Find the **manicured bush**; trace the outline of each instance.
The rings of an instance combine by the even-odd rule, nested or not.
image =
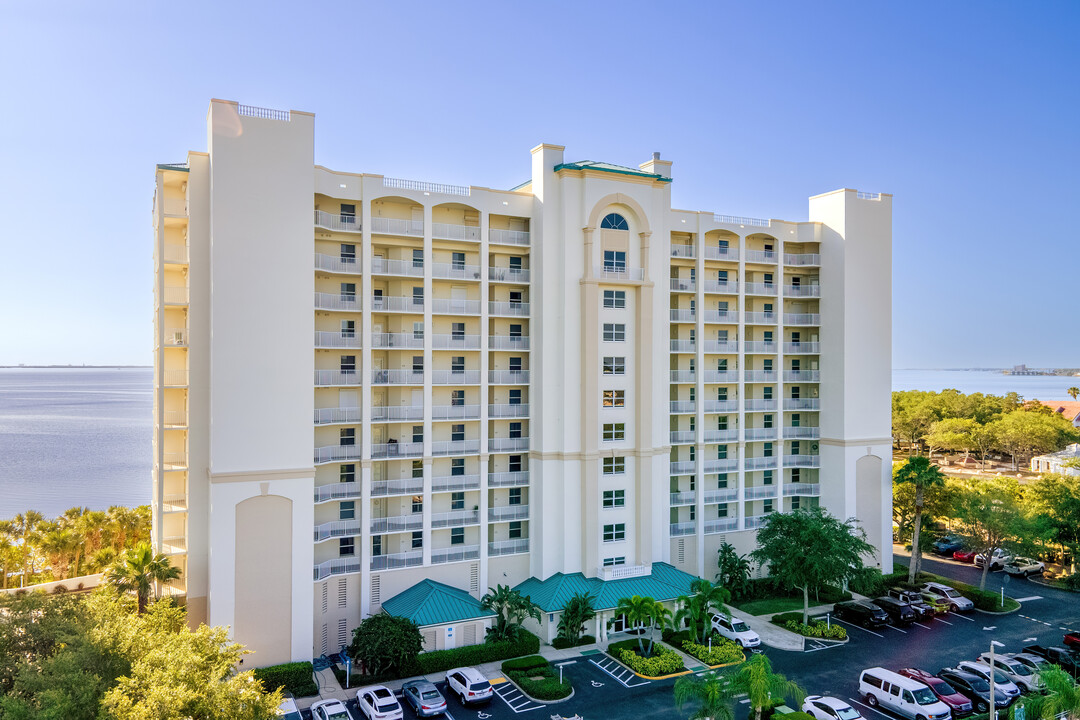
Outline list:
[[[639,674],[651,677],[657,677],[679,672],[685,669],[680,656],[674,650],[659,644],[654,646],[652,657],[646,658],[638,654],[635,648],[619,649],[617,658],[625,665]]]
[[[814,717],[806,713],[799,711],[794,712],[781,714],[782,713],[774,713],[773,718],[779,718],[781,717],[785,720],[814,720]]]
[[[417,656],[415,671],[400,676],[402,677],[442,672],[456,667],[476,665],[529,655],[534,655],[539,652],[540,642],[539,638],[529,632],[522,629],[517,640],[512,642],[486,643],[447,650],[424,652]]]
[[[675,631],[669,628],[665,628],[661,634],[661,639],[666,643],[673,646],[681,646],[682,642],[695,640],[690,631],[686,629]]]
[[[263,682],[264,687],[268,692],[281,688],[297,697],[302,697],[318,694],[318,687],[313,678],[313,668],[311,662],[295,662],[262,668],[258,668],[253,671],[254,677]]]
[[[710,666],[744,661],[745,657],[743,649],[736,643],[725,638],[714,638],[711,646],[699,644],[692,641],[684,641],[681,646],[685,653]]]
[[[582,635],[577,641],[572,643],[565,638],[557,637],[551,643],[554,648],[559,649],[565,649],[595,643],[596,641],[595,637],[590,635]]]
[[[804,624],[800,621],[792,620],[788,620],[781,626],[786,629],[804,636],[814,638],[837,640],[843,640],[847,638],[846,629],[839,625],[830,625],[821,621],[812,621],[808,624]]]
[[[544,667],[548,665],[548,660],[538,654],[529,656],[518,658],[508,660],[502,663],[502,671],[507,672],[520,671],[527,670],[538,667]]]
[[[502,671],[528,695],[539,700],[558,700],[569,696],[573,690],[570,680],[566,677],[561,683],[557,674],[546,659],[540,656],[532,656],[507,661],[502,664]]]

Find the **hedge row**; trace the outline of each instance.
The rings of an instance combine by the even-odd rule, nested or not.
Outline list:
[[[653,656],[646,658],[639,655],[635,648],[626,647],[622,648],[608,648],[613,652],[617,653],[616,658],[635,672],[650,677],[657,677],[679,672],[685,669],[680,655],[672,649],[660,644],[655,644],[653,650]]]
[[[548,660],[538,654],[524,657],[507,660],[502,665],[502,671],[507,672],[520,671],[548,665]]]
[[[977,609],[998,612],[1014,609],[1020,605],[1011,598],[1005,598],[1005,604],[1004,609],[1000,603],[1001,597],[999,593],[981,590],[976,587],[948,578],[941,577],[930,573],[920,573],[920,579],[938,582],[954,588],[971,600]]]
[[[272,691],[281,688],[297,697],[302,697],[318,694],[318,687],[313,678],[313,665],[309,662],[294,662],[262,668],[258,668],[253,671],[254,677],[262,682],[267,691]]]
[[[690,641],[684,641],[681,646],[684,652],[709,666],[725,664],[744,661],[745,657],[743,649],[736,643],[727,639],[714,637],[711,648],[707,645],[703,645]]]
[[[748,580],[746,589],[733,598],[737,602],[778,597],[802,597],[802,589],[794,589],[783,586],[777,578],[769,577]],[[830,586],[823,586],[819,591],[811,591],[811,600],[816,604],[835,603],[852,599],[850,593],[838,588]]]
[[[403,677],[441,672],[461,666],[469,666],[505,660],[539,653],[540,639],[522,628],[518,640],[511,642],[486,643],[446,650],[424,652],[417,656],[415,672],[409,669]]]
[[[590,635],[583,635],[576,642],[572,643],[564,638],[556,637],[551,644],[556,649],[565,649],[595,643],[596,641],[595,637]]]
[[[547,660],[540,656],[532,656],[505,661],[502,666],[503,672],[530,696],[540,700],[558,700],[568,697],[573,691],[572,685],[568,678],[561,682]]]
[[[808,625],[802,623],[802,613],[794,612],[777,614],[771,619],[772,623],[806,637],[839,640],[847,639],[846,629],[840,625],[830,625],[825,622],[812,620]]]

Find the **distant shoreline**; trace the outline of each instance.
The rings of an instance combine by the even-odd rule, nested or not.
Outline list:
[[[153,365],[0,365],[0,369],[152,369]]]

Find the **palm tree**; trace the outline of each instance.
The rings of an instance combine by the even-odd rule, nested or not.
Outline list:
[[[725,604],[730,601],[730,594],[727,589],[703,579],[695,579],[690,586],[691,594],[680,596],[677,600],[679,608],[674,617],[674,627],[681,627],[685,621],[689,621],[693,636],[696,641],[704,642],[708,635],[710,617],[714,611],[719,614],[728,615]]]
[[[15,525],[13,520],[1,520],[0,525],[0,589],[7,589],[9,573],[17,562],[17,551]]]
[[[654,648],[655,638],[655,631],[658,627],[662,633],[665,628],[672,627],[673,623],[673,616],[672,611],[659,601],[654,601],[649,614],[649,642],[647,655],[651,656]]]
[[[916,489],[915,502],[915,513],[913,521],[913,535],[911,557],[908,576],[908,583],[914,583],[921,561],[920,534],[926,489],[945,486],[945,478],[940,469],[927,458],[922,456],[916,456],[908,459],[897,471],[894,477],[896,482],[903,483],[912,483]]]
[[[613,612],[614,617],[623,616],[627,625],[635,628],[642,627],[647,623],[652,623],[654,619],[654,610],[657,603],[653,598],[635,595],[631,597],[620,598]],[[637,638],[640,654],[647,657],[651,654],[651,643],[650,646],[650,653],[647,653],[643,642],[643,637],[639,634]]]
[[[1069,396],[1075,401],[1080,393],[1080,388],[1073,386],[1066,391]]]
[[[150,545],[146,543],[141,543],[134,548],[130,549],[114,564],[106,572],[106,581],[122,592],[133,592],[137,595],[139,615],[145,611],[151,592],[157,585],[178,579],[181,575],[180,568],[172,566],[167,556],[159,553],[155,555]]]
[[[594,596],[588,593],[577,593],[567,600],[563,608],[558,627],[558,637],[574,644],[578,642],[585,624],[597,615],[593,606]]]
[[[22,570],[22,587],[26,585],[28,565],[29,565],[30,576],[34,574],[34,555],[32,543],[37,527],[44,519],[43,513],[29,509],[26,513],[17,514],[14,519],[14,530],[21,540]]]
[[[696,706],[694,713],[690,715],[690,720],[734,720],[734,714],[730,703],[738,693],[732,688],[731,676],[718,674],[715,670],[699,676],[686,675],[678,679],[674,687],[674,695],[678,710],[681,712],[686,702],[694,702]]]
[[[774,700],[791,696],[801,705],[806,693],[797,683],[788,680],[785,676],[772,672],[770,659],[764,654],[754,654],[749,660],[742,664],[736,673],[732,676],[731,685],[735,693],[746,693],[756,720],[761,720],[762,710]]]
[[[508,585],[497,585],[481,598],[480,603],[482,608],[495,612],[497,617],[495,626],[487,630],[487,642],[509,641],[516,639],[521,629],[521,623],[528,617],[540,622],[542,615],[541,609],[527,596],[522,596],[519,591],[511,589]]]
[[[48,559],[54,580],[61,580],[69,576],[67,572],[71,563],[71,558],[74,553],[78,539],[71,530],[56,523],[50,523],[42,532],[39,547]]]
[[[1025,700],[1024,705],[1031,720],[1053,720],[1062,715],[1068,720],[1080,720],[1080,686],[1076,685],[1070,676],[1057,665],[1050,665],[1039,671],[1039,678],[1044,686],[1043,694],[1037,694]]]

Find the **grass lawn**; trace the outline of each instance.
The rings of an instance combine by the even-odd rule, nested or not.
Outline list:
[[[729,604],[746,613],[757,616],[789,611],[802,610],[804,600],[800,597],[775,597],[756,600],[749,600]]]

